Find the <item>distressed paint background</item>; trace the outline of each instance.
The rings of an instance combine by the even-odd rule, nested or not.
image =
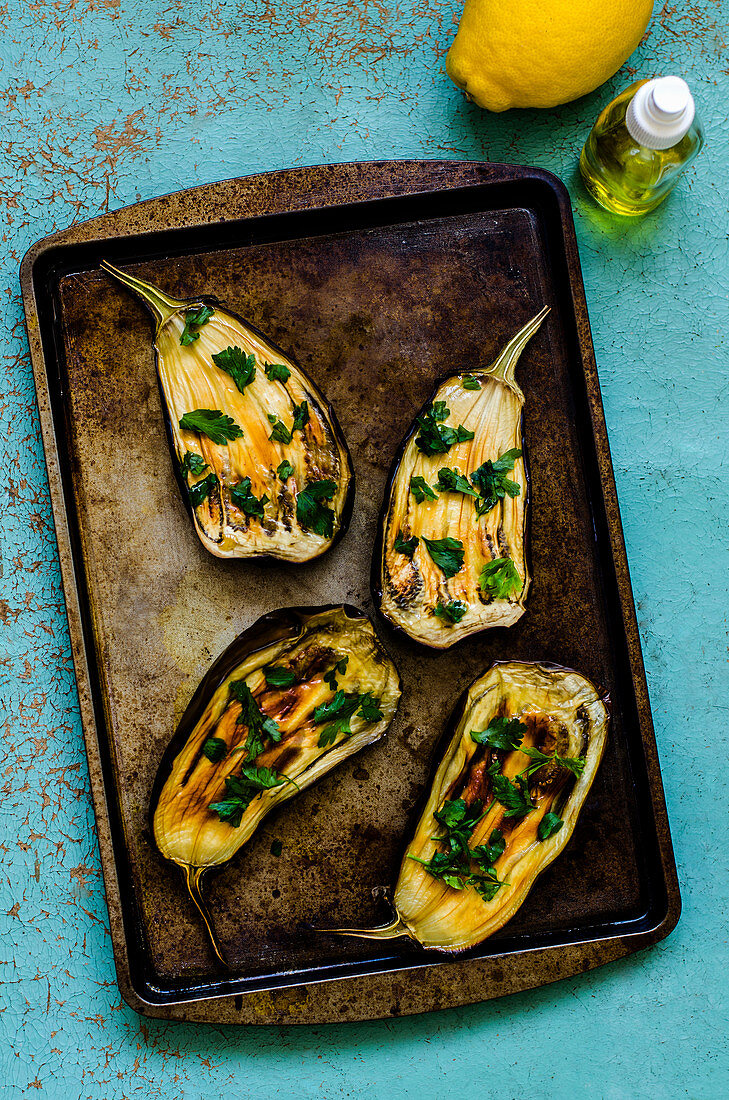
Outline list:
[[[260,1091],[283,1097],[519,1097],[717,1100],[728,1095],[726,963],[727,819],[722,780],[726,717],[727,503],[727,293],[727,35],[729,0],[658,4],[647,38],[623,71],[597,93],[561,110],[490,115],[466,104],[442,72],[459,7],[444,0],[242,0],[192,8],[178,0],[9,0],[1,5],[2,306],[5,344],[2,350],[0,557],[0,722],[3,733],[0,871],[3,971],[0,1064],[10,1095],[60,1098],[249,1097]],[[147,1023],[121,1003],[114,978],[53,531],[17,282],[19,258],[37,237],[113,207],[213,179],[321,161],[432,156],[536,163],[563,176],[572,193],[683,896],[685,913],[674,936],[656,949],[581,978],[498,1002],[417,1018],[317,1029],[231,1029]],[[675,195],[653,215],[634,224],[613,219],[588,203],[575,176],[576,155],[600,106],[633,77],[672,70],[689,78],[707,125],[708,146]]]

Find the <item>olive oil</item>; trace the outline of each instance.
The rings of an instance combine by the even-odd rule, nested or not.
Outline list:
[[[676,185],[681,174],[700,152],[705,140],[691,94],[685,82],[676,76],[636,82],[624,91],[601,112],[581,153],[580,171],[587,190],[600,205],[615,213],[628,216],[642,215],[656,208]]]

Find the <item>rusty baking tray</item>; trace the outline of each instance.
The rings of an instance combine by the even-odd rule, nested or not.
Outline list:
[[[478,1001],[575,974],[660,940],[676,925],[680,902],[569,201],[561,182],[539,169],[454,162],[391,162],[298,169],[209,185],[109,214],[39,242],[24,259],[21,276],[58,538],[119,983],[127,1003],[146,1015],[200,1021],[262,1023],[344,1021],[411,1013]],[[370,557],[385,480],[394,451],[437,378],[455,364],[485,364],[522,323],[546,303],[552,313],[522,358],[517,374],[527,398],[525,433],[532,477],[531,546],[534,582],[527,613],[515,627],[482,635],[445,653],[423,651],[377,626],[404,679],[403,705],[387,737],[284,807],[209,885],[210,906],[233,970],[220,972],[175,868],[161,860],[150,841],[147,804],[158,764],[184,706],[215,656],[260,614],[280,606],[347,601],[371,612]],[[433,750],[461,691],[496,659],[545,659],[574,667],[610,691],[612,711],[610,745],[573,837],[562,857],[543,874],[514,920],[481,946],[457,959],[426,954],[409,944],[342,939],[313,933],[309,923],[366,926],[387,916],[378,886],[391,885],[431,767]],[[334,551],[305,567],[220,561],[207,554],[194,533],[176,487],[162,424],[147,315],[98,266],[102,256],[157,283],[174,295],[215,295],[294,353],[333,402],[354,456],[358,491],[352,528]],[[280,858],[270,854],[273,837],[284,842]]]

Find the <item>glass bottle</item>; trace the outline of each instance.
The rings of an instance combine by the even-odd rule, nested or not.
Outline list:
[[[699,153],[704,143],[702,128],[696,115],[694,101],[686,82],[679,77],[669,76],[648,80],[638,81],[625,90],[602,111],[589,136],[580,156],[580,170],[585,186],[598,204],[615,213],[631,216],[647,213],[659,205],[676,184],[680,175]]]

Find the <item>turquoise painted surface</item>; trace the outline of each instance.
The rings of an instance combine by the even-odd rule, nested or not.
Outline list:
[[[0,1062],[9,1095],[81,1098],[183,1097],[188,1100],[254,1096],[440,1100],[449,1097],[718,1100],[728,1095],[726,946],[729,827],[725,803],[727,547],[727,191],[727,0],[657,4],[651,29],[628,67],[592,96],[559,110],[489,115],[467,105],[443,73],[459,9],[443,0],[280,0],[242,0],[193,8],[176,0],[9,0],[0,10],[4,36],[0,46],[3,348],[1,422],[0,723],[3,741],[0,860],[2,995]],[[26,248],[43,234],[132,201],[211,180],[297,164],[392,157],[458,157],[538,164],[564,177],[572,195],[684,902],[684,916],[674,936],[654,950],[571,981],[498,1002],[411,1019],[327,1028],[244,1029],[177,1026],[144,1021],[121,1003],[114,976],[43,459],[17,284],[17,266]],[[616,221],[590,205],[574,175],[578,151],[600,106],[635,76],[677,71],[690,80],[706,122],[708,146],[673,198],[643,222]]]

